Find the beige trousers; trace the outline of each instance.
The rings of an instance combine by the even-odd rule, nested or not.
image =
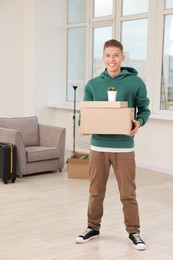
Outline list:
[[[128,233],[139,233],[140,231],[139,215],[138,208],[138,204],[136,200],[136,195],[135,172],[135,156],[134,152],[120,153],[115,153],[99,152],[90,150],[89,171],[90,186],[89,190],[90,194],[89,198],[88,209],[88,226],[89,226],[98,231],[100,229],[102,216],[103,216],[103,203],[105,196],[107,180],[108,180],[110,167],[112,165],[118,185],[120,195],[120,199],[122,203],[123,207],[124,221],[125,226]]]

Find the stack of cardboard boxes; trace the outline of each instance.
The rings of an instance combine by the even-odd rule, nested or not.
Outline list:
[[[134,109],[128,107],[128,102],[104,101],[84,101],[80,103],[81,125],[80,124],[81,133],[88,134],[122,134],[127,135],[131,132],[132,126],[132,120],[134,117]],[[83,155],[77,153],[71,157],[68,161],[68,174],[69,178],[78,178],[82,179],[88,178],[88,159],[77,159]]]

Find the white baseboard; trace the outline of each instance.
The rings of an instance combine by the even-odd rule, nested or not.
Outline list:
[[[165,174],[173,175],[173,170],[171,169],[169,169],[157,167],[154,165],[145,164],[140,162],[136,162],[136,166],[142,168],[148,169],[153,171]]]

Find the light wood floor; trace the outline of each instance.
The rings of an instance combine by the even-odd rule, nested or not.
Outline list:
[[[69,179],[67,174],[66,165],[64,171],[60,173],[55,173],[36,175],[17,179],[16,183],[4,185],[0,180],[0,260],[107,260],[173,260],[173,176],[157,173],[142,169],[137,169],[137,183],[138,187],[137,191],[141,220],[141,236],[145,240],[148,247],[146,251],[137,251],[129,244],[123,222],[123,218],[115,179],[113,173],[111,172],[107,187],[107,192],[104,207],[104,214],[100,237],[83,245],[75,244],[74,240],[76,236],[83,232],[86,227],[86,214],[88,195],[88,180]]]

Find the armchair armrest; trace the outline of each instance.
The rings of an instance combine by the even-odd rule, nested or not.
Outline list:
[[[65,141],[66,133],[66,129],[61,127],[39,124],[39,130],[40,146],[51,146],[58,147],[60,152],[59,162],[59,166],[61,170],[62,169],[64,165],[65,147]]]
[[[0,142],[7,142],[13,144],[15,144],[17,147],[17,174],[21,177],[22,177],[22,173],[26,172],[26,154],[24,145],[21,133],[15,130],[10,129],[6,128],[0,127]]]
[[[41,124],[39,124],[39,132],[40,146],[54,146],[59,147],[65,140],[65,135],[66,129],[61,127],[45,125]]]

